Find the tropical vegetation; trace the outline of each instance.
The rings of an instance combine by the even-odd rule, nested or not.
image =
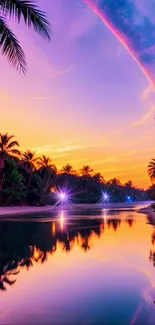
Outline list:
[[[148,174],[150,178],[152,184],[149,188],[148,190],[148,194],[151,200],[155,200],[155,160],[154,158],[149,162],[148,167]]]
[[[20,72],[26,73],[26,61],[24,52],[16,36],[9,27],[8,20],[12,19],[19,23],[23,22],[28,28],[33,27],[35,31],[45,38],[45,39],[50,40],[50,25],[48,21],[44,12],[40,10],[36,4],[32,1],[28,0],[0,0],[0,47],[2,54],[6,56],[8,60],[14,68],[15,67]]]
[[[93,169],[88,165],[84,165],[79,172],[75,171],[73,167],[68,163],[62,167],[60,171],[57,169],[51,158],[44,155],[39,156],[31,150],[21,151],[18,142],[13,135],[5,134],[0,133],[0,206],[17,205],[39,205],[54,204],[56,201],[56,197],[55,193],[59,190],[70,191],[73,202],[78,203],[92,203],[101,202],[103,192],[108,193],[111,202],[119,202],[127,200],[147,200],[147,192],[134,186],[131,181],[123,184],[116,178],[106,181],[100,173],[95,173]]]

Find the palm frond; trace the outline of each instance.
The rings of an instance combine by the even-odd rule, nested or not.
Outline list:
[[[21,152],[17,149],[11,149],[9,153],[12,155],[19,156],[21,155]]]
[[[32,150],[28,150],[24,152],[23,155],[23,159],[27,161],[28,159],[28,161],[34,159],[35,157],[35,152],[31,151]]]
[[[46,17],[46,15],[43,11],[39,10],[37,6],[34,2],[27,0],[0,0],[0,6],[3,11],[11,17],[15,17],[19,23],[22,17],[25,23],[25,24],[29,27],[33,26],[35,30],[36,31],[44,37],[49,40],[50,40],[50,36],[51,32],[50,25]]]
[[[26,65],[25,56],[23,51],[16,37],[9,28],[5,18],[0,16],[0,48],[2,52],[2,54],[6,56],[9,61],[16,69],[25,74],[26,70]]]
[[[6,143],[8,142],[16,136],[13,135],[9,135],[8,132],[4,134],[2,134],[2,136],[5,140],[5,144]]]
[[[19,147],[19,145],[18,140],[17,142],[16,140],[11,142],[7,145],[7,149],[11,149],[11,148],[16,146]]]

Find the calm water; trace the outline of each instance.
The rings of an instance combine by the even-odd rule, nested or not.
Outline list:
[[[0,222],[0,324],[39,324],[68,325],[73,324],[77,325],[120,324],[126,325],[141,324],[151,325],[155,324],[155,252],[155,229],[146,215],[131,211],[108,211],[104,210],[81,213],[70,212],[68,216],[64,210],[56,215],[38,219],[34,222],[31,220],[14,222],[10,221]]]

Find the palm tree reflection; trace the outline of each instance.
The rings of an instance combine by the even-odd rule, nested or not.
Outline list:
[[[153,253],[152,249],[150,252],[149,259],[152,263],[153,262],[154,267],[155,265],[155,250]]]
[[[97,215],[95,220],[83,215],[82,219],[74,217],[74,218],[64,218],[64,213],[62,210],[60,217],[52,221],[46,222],[16,222],[6,221],[0,222],[0,290],[6,290],[7,286],[13,285],[16,281],[16,277],[20,271],[21,268],[25,268],[28,270],[37,263],[43,263],[47,261],[48,257],[56,252],[58,245],[61,247],[64,252],[68,253],[72,250],[74,246],[78,246],[85,252],[91,249],[93,243],[93,239],[96,235],[99,239],[105,228],[105,227],[115,231],[116,232],[121,223],[121,220],[116,218],[104,219]]]

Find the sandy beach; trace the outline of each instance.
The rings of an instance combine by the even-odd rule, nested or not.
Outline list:
[[[44,207],[36,206],[31,206],[11,207],[1,207],[0,210],[0,215],[1,217],[5,216],[15,216],[31,214],[40,214],[44,213],[57,212],[63,209],[63,210],[67,210],[71,209],[75,210],[92,209],[106,209],[117,210],[121,209],[130,210],[138,210],[139,212],[155,214],[152,209],[150,205],[150,202],[135,202],[131,203],[117,203],[97,204],[73,204],[69,206],[42,206]]]

